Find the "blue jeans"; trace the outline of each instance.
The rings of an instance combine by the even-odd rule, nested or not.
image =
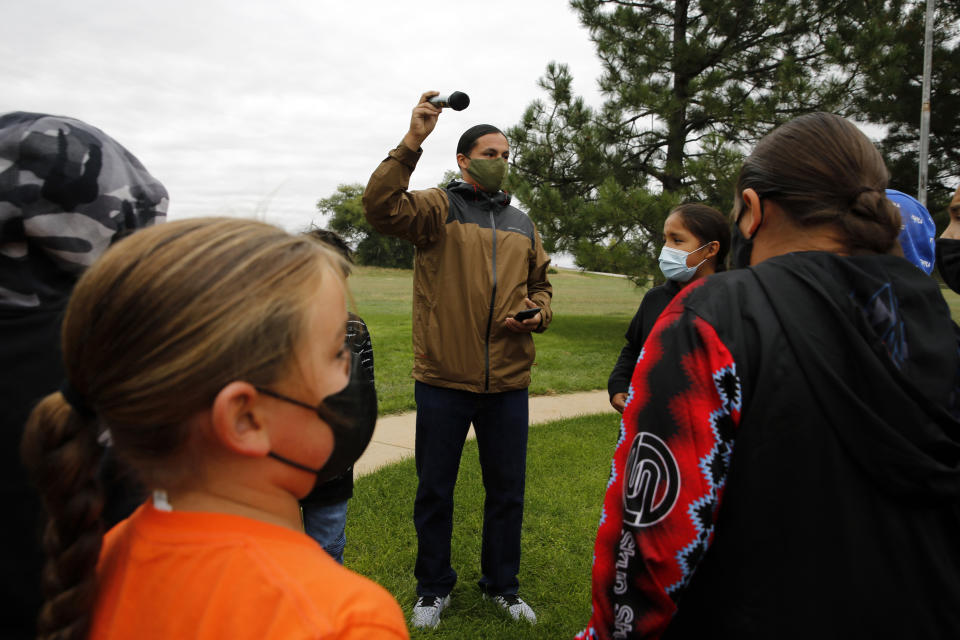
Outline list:
[[[348,500],[338,503],[321,507],[304,505],[302,509],[305,533],[318,542],[331,557],[339,563],[343,565],[343,554],[346,540],[345,529]]]
[[[437,387],[416,381],[415,396],[417,405],[415,459],[419,483],[414,506],[414,521],[418,538],[418,550],[415,571],[418,596],[446,596],[452,589],[458,577],[451,564],[451,541],[453,521],[453,496],[463,447],[471,422],[476,432],[485,496],[481,556],[481,589],[492,594],[517,594],[523,508],[528,424],[528,398],[526,389],[486,394]]]

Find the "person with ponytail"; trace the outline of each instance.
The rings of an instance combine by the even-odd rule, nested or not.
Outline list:
[[[725,269],[725,262],[730,243],[729,225],[721,212],[705,204],[687,203],[673,209],[663,223],[664,244],[658,261],[666,282],[649,290],[645,295],[626,332],[627,344],[623,347],[608,381],[608,391],[612,407],[622,414],[626,401],[630,379],[644,342],[659,315],[682,288],[704,277]]]
[[[407,638],[400,606],[384,589],[340,566],[303,532],[298,500],[351,465],[369,443],[376,418],[376,395],[346,346],[346,292],[339,257],[316,243],[259,222],[234,219],[190,219],[139,231],[112,247],[80,277],[67,308],[61,336],[66,379],[62,389],[44,398],[30,416],[22,445],[23,458],[41,492],[49,516],[44,541],[48,562],[43,574],[46,601],[39,617],[39,638],[46,640],[145,638]],[[101,517],[104,501],[97,474],[103,439],[110,439],[119,459],[136,472],[151,496],[130,516],[104,535]]]
[[[739,172],[732,215],[740,248],[733,256],[745,266],[687,285],[662,313],[645,343],[633,374],[596,537],[592,575],[592,618],[577,638],[956,638],[960,623],[960,424],[955,417],[960,401],[960,361],[950,313],[935,281],[905,259],[896,244],[901,225],[899,209],[884,195],[889,175],[878,151],[852,123],[834,114],[812,113],[787,122],[762,138]]]

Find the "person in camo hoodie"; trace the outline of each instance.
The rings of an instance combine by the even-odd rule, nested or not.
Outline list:
[[[2,475],[0,490],[6,511],[1,596],[6,613],[0,618],[0,638],[34,638],[35,622],[41,603],[40,574],[43,559],[40,547],[41,501],[29,484],[18,455],[23,426],[34,403],[60,386],[64,374],[60,351],[60,324],[66,304],[78,278],[111,244],[133,231],[165,220],[168,203],[167,191],[124,146],[97,128],[76,119],[36,113],[14,112],[0,115],[0,406],[2,410]],[[114,462],[108,462],[104,472],[106,488],[114,494],[108,502],[107,521],[117,521],[139,500],[129,499],[127,485],[114,481]]]
[[[363,198],[366,218],[378,232],[410,240],[415,246],[413,321],[414,374],[417,409],[415,457],[419,483],[413,513],[419,544],[415,570],[418,596],[410,623],[415,627],[436,627],[457,578],[450,556],[454,488],[464,441],[471,423],[476,433],[486,494],[479,588],[515,619],[536,622],[534,611],[517,595],[528,422],[528,388],[535,351],[531,333],[545,331],[551,321],[552,288],[546,274],[550,263],[531,218],[510,205],[510,196],[501,190],[510,148],[504,133],[490,125],[476,125],[461,136],[455,155],[463,177],[444,187],[408,192],[409,179],[421,153],[420,145],[435,128],[441,109],[428,101],[437,92],[425,92],[413,110],[409,129],[400,145],[390,152],[369,179]],[[514,317],[528,308],[534,310],[526,320]]]

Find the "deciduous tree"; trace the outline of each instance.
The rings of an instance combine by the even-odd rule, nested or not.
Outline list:
[[[364,189],[364,184],[340,184],[335,194],[318,201],[317,207],[320,212],[328,216],[328,227],[339,234],[354,250],[354,258],[359,264],[385,267],[404,268],[412,268],[414,251],[413,245],[406,241],[376,232],[365,218],[361,199]]]

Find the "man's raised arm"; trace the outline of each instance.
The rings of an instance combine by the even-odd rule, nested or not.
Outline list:
[[[439,94],[435,90],[423,93],[411,116],[410,126],[400,145],[391,151],[372,174],[365,189],[362,200],[365,214],[368,221],[378,232],[408,240],[418,246],[427,246],[438,239],[449,206],[446,194],[440,189],[428,189],[421,191],[408,191],[410,177],[422,152],[419,146],[435,128],[441,109],[428,102],[429,98]]]

